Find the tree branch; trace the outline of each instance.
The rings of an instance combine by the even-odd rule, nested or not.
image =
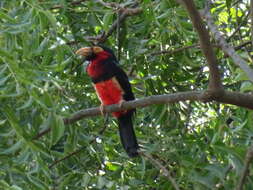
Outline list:
[[[141,99],[138,99],[131,101],[124,102],[122,105],[115,104],[107,106],[105,106],[104,111],[106,113],[121,111],[129,109],[140,108],[146,107],[151,105],[158,104],[177,103],[177,102],[190,100],[191,101],[200,101],[209,102],[214,100],[221,103],[229,104],[250,109],[253,109],[253,96],[249,94],[245,94],[237,92],[224,91],[223,96],[212,96],[213,94],[208,91],[188,91],[186,92],[182,92],[171,94],[158,95],[146,97]],[[74,123],[84,118],[89,117],[101,115],[100,107],[96,107],[94,108],[90,108],[78,111],[71,116],[63,119],[65,125]],[[34,137],[33,140],[36,140],[43,136],[49,132],[50,132],[50,128],[41,132]]]
[[[245,157],[245,161],[243,170],[239,181],[237,186],[236,190],[243,190],[243,186],[245,183],[245,182],[247,175],[248,177],[250,164],[253,160],[253,143],[249,148]]]
[[[71,157],[80,153],[83,149],[87,148],[87,146],[84,146],[80,148],[75,151],[70,153],[62,158],[55,161],[48,167],[51,168],[58,164],[59,163]],[[88,144],[92,144],[97,141],[96,140],[96,139],[103,134],[107,127],[107,120],[108,122],[107,118],[104,123],[104,124],[103,128],[99,131],[97,136],[96,136],[91,140],[90,140]]]
[[[154,52],[149,55],[151,56],[155,56],[163,54],[170,54],[168,55],[176,53],[183,51],[187,49],[195,48],[201,46],[198,44],[192,44],[194,45],[185,46],[175,49],[171,50],[167,50]]]
[[[250,11],[248,11],[248,12],[244,19],[242,19],[244,20],[240,22],[238,26],[234,31],[227,39],[227,41],[230,41],[238,31],[240,31],[242,25],[246,22],[247,22],[247,20],[250,14]]]
[[[185,46],[175,49],[169,50],[159,51],[151,53],[150,52],[150,56],[155,56],[164,54],[168,54],[169,55],[177,53],[188,49],[195,48],[200,48],[200,44],[192,44],[194,45]],[[251,41],[246,41],[242,43],[234,47],[234,48],[236,51],[239,50],[248,45],[251,44]],[[213,47],[217,48],[221,48],[222,47],[218,44],[212,44]],[[229,56],[225,55],[224,55],[225,58]]]
[[[250,3],[250,12],[251,26],[251,39],[250,37],[252,44],[253,47],[253,0],[251,0]]]
[[[142,8],[138,8],[139,7],[135,8],[120,8],[121,13],[119,17],[114,22],[108,31],[108,32],[105,33],[101,35],[93,37],[86,37],[87,42],[88,41],[92,41],[96,43],[104,43],[107,39],[108,37],[112,35],[112,34],[116,29],[120,23],[124,22],[125,19],[129,16],[133,16],[141,13],[142,12]],[[132,5],[134,7],[138,4],[136,3]]]
[[[74,1],[69,4],[73,5],[79,5],[83,2],[88,1],[86,0],[81,0],[77,1]],[[60,5],[56,5],[50,8],[52,10],[56,9],[60,9],[64,7],[65,6]]]
[[[234,48],[226,42],[224,38],[219,31],[217,26],[213,23],[213,20],[209,11],[206,10],[202,15],[206,20],[209,28],[211,32],[212,32],[215,39],[220,45],[221,46],[223,51],[231,57],[234,61],[234,63],[238,65],[247,75],[252,82],[253,82],[253,71],[245,61],[238,55],[236,53]]]
[[[156,167],[160,170],[162,171],[162,175],[166,177],[171,183],[176,190],[180,190],[180,189],[174,178],[173,179],[168,169],[161,163],[157,160],[155,159],[150,155],[142,151],[141,151],[138,153],[148,160]]]
[[[212,45],[210,41],[210,37],[208,32],[203,22],[197,9],[196,8],[193,0],[178,0],[178,2],[184,5],[189,14],[189,15],[194,27],[197,32],[199,37],[201,50],[202,50],[207,60],[208,66],[210,71],[209,90],[213,92],[218,96],[222,94],[218,92],[222,92],[223,88],[222,86],[221,79],[218,67],[218,62],[216,57],[214,53]]]

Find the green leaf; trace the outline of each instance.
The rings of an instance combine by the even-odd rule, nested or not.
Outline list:
[[[33,98],[30,96],[28,100],[21,106],[17,108],[17,110],[21,110],[25,109],[29,107],[31,107],[31,106],[33,102]]]
[[[252,82],[246,81],[242,83],[240,90],[242,92],[252,91],[253,90],[253,86]]]
[[[230,8],[231,6],[232,0],[226,0],[226,4],[227,8]]]
[[[82,183],[81,181],[82,185],[82,186],[87,187],[89,183],[91,178],[89,174],[87,173],[85,173],[82,178]]]
[[[18,137],[21,138],[23,137],[23,131],[20,125],[19,124],[19,123],[16,116],[14,114],[13,110],[6,106],[3,110],[2,108],[2,112],[4,113],[12,127],[15,131]]]
[[[24,190],[22,188],[16,185],[12,185],[9,190]]]
[[[105,29],[108,29],[111,22],[112,22],[113,14],[111,13],[106,13],[103,18],[103,22]]]
[[[57,21],[54,16],[50,11],[46,10],[41,10],[41,13],[48,19],[50,23],[53,27],[56,31],[57,25]]]
[[[20,140],[13,145],[9,148],[4,150],[5,151],[0,152],[0,156],[2,154],[13,154],[14,153],[21,148],[21,145],[22,147],[24,143],[22,139]]]
[[[56,144],[61,137],[62,137],[64,133],[65,127],[63,120],[61,116],[55,114],[55,113],[51,113],[53,114],[50,114],[52,118],[51,129],[51,146]]]
[[[45,184],[44,183],[44,182],[33,176],[28,174],[27,177],[28,180],[33,184],[35,188],[39,190],[40,189],[41,190],[45,190],[49,189],[47,185]]]
[[[106,184],[107,182],[104,177],[100,176],[99,175],[97,185],[98,189],[102,189]]]
[[[2,180],[0,180],[0,185],[1,187],[9,190],[10,186],[9,185],[6,181]]]
[[[0,86],[4,85],[6,81],[10,78],[11,74],[10,74],[5,77],[0,79]]]
[[[14,23],[16,22],[14,18],[10,17],[9,15],[4,13],[2,9],[0,9],[0,19],[3,19],[9,22]]]
[[[5,57],[9,59],[12,59],[11,53],[6,51],[7,50],[5,50],[1,48],[0,49],[0,56],[3,57]],[[2,57],[3,62],[4,60]]]

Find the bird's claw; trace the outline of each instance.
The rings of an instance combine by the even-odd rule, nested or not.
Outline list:
[[[100,107],[100,111],[102,116],[106,115],[105,114],[105,109],[103,104],[101,104]]]
[[[120,100],[119,105],[120,109],[121,108],[123,107],[123,103],[127,101],[123,100]]]

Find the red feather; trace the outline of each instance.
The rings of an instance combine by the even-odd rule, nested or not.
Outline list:
[[[94,84],[96,92],[102,104],[104,105],[119,104],[123,99],[123,91],[115,78],[112,78],[112,79]],[[119,112],[114,112],[112,113],[114,117],[119,117],[123,114],[127,112],[126,111],[123,111]]]
[[[103,51],[97,54],[95,59],[91,61],[92,62],[88,65],[87,70],[87,72],[90,77],[94,78],[98,77],[102,75],[104,71],[103,72],[103,67],[102,62],[107,59],[107,58],[111,56],[110,53],[106,52],[107,51]]]

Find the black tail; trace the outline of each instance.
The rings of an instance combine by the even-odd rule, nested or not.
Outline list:
[[[132,119],[133,113],[134,112],[129,111],[129,112],[124,115],[123,115],[118,118],[119,126],[119,131],[122,144],[124,148],[129,156],[129,157],[133,157],[138,156],[138,152],[137,151],[139,147],[137,141],[133,127]]]

